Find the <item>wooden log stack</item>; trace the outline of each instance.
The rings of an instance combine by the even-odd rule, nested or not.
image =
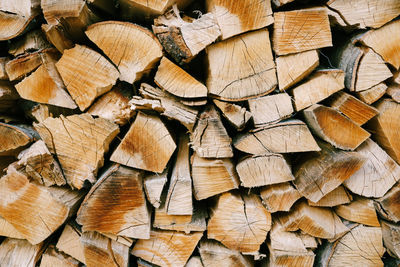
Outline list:
[[[274,266],[400,266],[400,0],[161,0],[0,0],[0,267],[60,267],[140,266],[145,267]]]

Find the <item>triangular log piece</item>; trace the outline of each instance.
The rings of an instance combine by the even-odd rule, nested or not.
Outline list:
[[[292,206],[296,201],[302,197],[300,193],[299,193],[289,182],[285,183],[270,185],[261,188],[260,192],[260,196],[265,207],[266,207],[267,211],[272,213],[280,211],[289,211]]]
[[[386,219],[392,221],[396,223],[400,222],[400,204],[398,200],[400,199],[400,184],[398,184],[395,186],[382,197],[376,200],[375,205],[376,208],[380,215]]]
[[[367,104],[369,104],[369,105],[375,102],[379,99],[384,95],[388,88],[386,84],[382,83],[379,83],[379,84],[372,87],[366,90],[359,92],[355,92],[356,96]]]
[[[398,103],[400,103],[400,85],[394,83],[389,85],[386,91],[386,94],[391,97],[391,99]]]
[[[39,138],[37,133],[29,126],[25,125],[13,125],[0,122],[0,156],[17,155],[21,151],[29,144]]]
[[[228,122],[238,130],[242,130],[246,125],[250,119],[251,119],[252,115],[246,108],[239,105],[214,99],[213,101],[214,103],[218,108],[221,112],[224,118],[226,118]]]
[[[51,46],[51,44],[47,41],[45,36],[41,30],[40,29],[36,29],[28,32],[21,38],[12,43],[10,43],[8,53],[16,57],[23,54],[28,53],[29,53],[41,50],[52,47]]]
[[[42,256],[40,267],[55,267],[53,266],[62,267],[79,267],[81,263],[77,260],[61,252],[59,252],[55,249],[54,245],[50,245],[46,250]]]
[[[334,210],[335,210],[336,214],[345,219],[350,221],[359,223],[363,224],[367,226],[371,226],[380,227],[380,226],[374,205],[374,201],[373,200],[361,197],[355,197],[351,203],[338,206],[336,206]]]
[[[47,39],[59,52],[63,53],[64,51],[65,50],[73,48],[74,44],[66,33],[64,27],[59,23],[55,25],[51,24],[42,24],[41,28],[42,30],[45,34]]]
[[[191,256],[189,260],[187,262],[185,266],[186,267],[204,267],[204,266],[200,257],[201,256]],[[140,264],[139,267],[141,267]]]
[[[80,241],[80,238],[82,234],[81,231],[76,224],[71,223],[67,223],[64,228],[60,236],[56,245],[56,248],[60,251],[64,252],[66,254],[71,256],[79,261],[85,264],[85,260],[83,246]]]
[[[6,238],[0,245],[0,261],[2,266],[6,266],[15,267],[19,266],[30,267],[35,267],[41,256],[43,252],[43,243],[35,245],[30,244],[28,241],[19,239]]]
[[[341,185],[332,191],[328,193],[317,202],[313,202],[309,200],[308,201],[308,205],[310,206],[325,207],[332,207],[344,204],[347,204],[351,202],[353,198],[351,194]]]
[[[146,194],[147,199],[155,208],[159,208],[163,201],[162,196],[165,187],[167,183],[168,179],[169,168],[167,167],[161,174],[155,173],[149,173],[145,174],[143,184],[144,190]]]
[[[46,49],[46,50],[23,54],[13,59],[8,60],[5,66],[5,70],[10,81],[15,81],[20,80],[24,78],[37,69],[40,65],[44,63],[45,60],[49,61],[51,59],[50,55],[58,59],[59,57],[58,52],[54,49]]]

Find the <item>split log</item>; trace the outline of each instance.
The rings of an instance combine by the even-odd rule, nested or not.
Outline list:
[[[246,108],[239,105],[214,99],[213,102],[218,108],[221,112],[224,118],[226,118],[228,122],[238,130],[242,130],[246,125],[252,116],[252,115]]]
[[[381,216],[386,219],[392,221],[396,223],[400,222],[400,205],[398,200],[400,199],[400,185],[398,184],[395,186],[382,197],[376,200],[375,205],[375,207]]]
[[[0,111],[3,112],[8,112],[13,110],[17,105],[17,101],[20,97],[19,95],[12,84],[7,81],[0,81]]]
[[[129,259],[129,247],[108,238],[96,232],[84,232],[80,238],[83,248],[86,266],[91,267],[103,266],[122,267],[128,267]]]
[[[337,206],[336,205],[335,210],[336,214],[345,219],[354,222],[360,223],[369,226],[380,227],[380,226],[374,206],[374,201],[370,199],[360,197],[356,197],[351,203],[343,205]]]
[[[109,233],[103,233],[104,236],[110,238],[110,239],[118,242],[124,245],[129,247],[133,245],[134,239],[123,236],[111,234]]]
[[[228,192],[220,195],[217,201],[217,203],[208,222],[207,231],[207,237],[210,239],[215,239],[219,241],[228,248],[249,254],[257,253],[261,244],[265,241],[267,234],[271,227],[271,215],[262,204],[260,198],[256,195],[252,194],[248,195],[243,195],[238,192]],[[241,240],[237,238],[241,236]]]
[[[3,266],[13,266],[17,267],[18,266],[35,267],[40,258],[44,248],[42,243],[35,245],[30,244],[28,241],[24,240],[17,239],[7,238],[0,245],[0,261]]]
[[[62,115],[66,116],[73,115],[78,113],[77,109],[74,110],[66,108],[38,103],[29,101],[28,102],[27,100],[22,102],[22,107],[26,116],[31,119],[35,122],[42,122],[46,119],[50,117],[55,118],[55,117],[59,117]]]
[[[104,163],[103,155],[107,152],[110,143],[119,131],[118,126],[104,119],[100,118],[94,119],[88,113],[78,115],[74,115],[65,117],[62,115],[58,118],[48,118],[42,122],[34,125],[35,127],[46,144],[50,152],[56,154],[58,160],[62,168],[68,184],[74,188],[80,189],[84,186],[84,182],[87,181],[91,183],[95,183],[98,168],[102,167]]]
[[[330,192],[328,193],[317,202],[313,202],[309,200],[308,201],[308,206],[327,207],[332,207],[344,204],[347,204],[351,202],[353,198],[351,194],[347,192],[347,190],[341,185]]]
[[[299,192],[309,200],[313,202],[318,202],[329,193],[338,187],[361,168],[367,159],[355,152],[349,152],[341,150],[337,150],[328,144],[322,142],[319,144],[322,149],[321,151],[312,156],[306,157],[297,165],[294,171],[294,174],[296,178],[293,182]]]
[[[376,107],[379,111],[379,115],[373,119],[368,127],[372,130],[374,140],[376,140],[377,144],[381,146],[399,165],[400,163],[400,141],[398,135],[400,128],[400,104],[392,100],[387,99],[383,99],[377,103]]]
[[[32,30],[34,31],[30,31],[18,40],[10,44],[9,48],[8,53],[16,57],[23,54],[27,53],[31,53],[37,51],[45,49],[52,47],[51,46],[47,41],[41,30]]]
[[[400,249],[399,245],[400,235],[400,226],[396,224],[381,220],[383,240],[385,247],[386,247],[389,254],[394,257],[398,259],[400,259]]]
[[[370,139],[368,139],[355,151],[367,159],[363,166],[347,180],[343,183],[347,188],[354,193],[362,196],[378,198],[383,196],[400,178],[400,167],[386,152]]]
[[[229,101],[241,101],[258,96],[265,95],[273,91],[277,84],[277,80],[274,60],[270,46],[269,33],[267,29],[260,30],[248,33],[220,42],[211,45],[206,48],[206,55],[208,64],[207,79],[206,84],[210,94],[216,98]],[[232,5],[239,7],[240,5],[232,2]],[[263,1],[259,3],[265,3],[269,1]],[[250,7],[255,6],[254,2]]]
[[[345,75],[342,70],[334,69],[327,69],[325,70],[319,70],[315,72],[303,83],[294,88],[291,93],[294,99],[294,104],[296,111],[302,110],[308,107],[321,101],[344,88],[344,79]]]
[[[25,237],[11,224],[6,220],[4,218],[0,217],[0,236],[9,237],[15,239],[25,239]]]
[[[392,99],[398,103],[400,103],[400,85],[394,84],[390,84],[387,89],[386,92],[386,94],[392,98]]]
[[[144,98],[140,96],[133,96],[131,100],[129,102],[130,108],[132,111],[147,110],[153,110],[158,112],[162,112],[166,110],[162,107],[162,106],[160,101],[156,99],[150,99]]]
[[[239,252],[235,250],[232,250],[224,246],[218,242],[213,240],[202,240],[199,245],[199,252],[201,257],[201,261],[204,266],[215,267],[228,267],[232,266],[241,267],[250,267],[254,266],[254,263],[249,256],[244,256]]]
[[[310,50],[308,51],[276,57],[276,62],[278,82],[280,91],[283,91],[287,89],[300,81],[309,75],[319,64],[319,59],[317,50]]]
[[[329,143],[335,147],[345,150],[354,150],[370,137],[370,133],[365,130],[343,115],[339,112],[332,108],[317,104],[316,104],[304,110],[305,120],[315,135]]]
[[[0,122],[0,156],[17,155],[21,151],[29,144],[34,141],[40,138],[37,133],[29,126],[25,125],[13,125]]]
[[[58,56],[56,51],[53,49],[45,49],[47,50],[30,53],[20,55],[20,56],[8,61],[5,66],[5,70],[10,81],[20,80],[24,78],[34,71],[42,64],[45,59],[43,55],[48,54],[47,60],[50,60],[49,56],[52,55],[54,59]]]
[[[293,53],[297,53],[305,51],[319,48],[332,46],[332,39],[330,26],[327,12],[325,8],[310,8],[308,9],[297,10],[282,12],[275,12],[274,17],[273,48],[276,54],[280,56]]]
[[[204,267],[200,258],[200,256],[194,256],[190,257],[190,258],[185,265],[185,267]],[[138,266],[140,266],[139,264],[138,262]]]
[[[115,21],[104,21],[89,26],[85,33],[89,38],[93,42],[99,47],[118,68],[120,73],[119,78],[122,81],[132,83],[139,80],[153,68],[162,56],[162,47],[154,35],[147,29],[132,23]]]
[[[113,164],[102,174],[86,196],[78,212],[76,221],[83,226],[81,231],[96,231],[100,233],[107,233],[140,239],[148,239],[150,234],[151,216],[146,204],[146,200],[143,190],[143,172],[133,169],[121,166],[118,164]]]
[[[283,156],[279,154],[266,154],[264,155],[248,157],[240,161],[236,166],[236,170],[239,176],[242,186],[247,187],[255,187],[268,185],[281,183],[294,180],[295,179],[291,171],[290,167]]]
[[[172,94],[179,97],[186,98],[203,98],[207,96],[207,87],[201,83],[167,58],[164,57],[162,58],[154,79],[155,83],[162,89],[167,91]]]
[[[58,240],[56,247],[58,250],[63,252],[68,255],[69,255],[83,263],[85,263],[84,251],[82,243],[80,242],[80,238],[82,234],[80,230],[77,226],[73,224],[67,223],[64,228],[61,235]]]
[[[9,58],[5,57],[0,57],[0,80],[7,80],[9,79],[5,69],[5,66],[9,60]]]
[[[302,197],[300,193],[289,183],[276,184],[263,187],[260,191],[260,196],[265,207],[266,207],[267,211],[272,213],[280,211],[289,211],[292,206],[296,201]]]
[[[330,100],[329,105],[333,108],[341,112],[356,124],[360,126],[362,125],[378,114],[380,112],[375,108],[370,106],[361,101],[349,94],[342,91],[334,94]]]
[[[306,125],[305,123],[299,120],[289,120],[283,122],[252,130],[248,133],[237,136],[233,143],[236,149],[248,153],[256,155],[262,155],[268,153],[287,153],[313,151],[319,151],[320,149]]]
[[[187,134],[181,133],[179,137],[179,141],[177,155],[175,163],[172,170],[168,192],[165,202],[166,212],[171,215],[193,215],[192,192],[192,180],[190,171],[189,154],[189,138]]]
[[[62,25],[60,24],[53,25],[51,24],[42,24],[42,27],[41,25],[42,30],[45,34],[47,39],[59,52],[63,53],[65,51],[64,50],[73,48],[74,44],[70,39],[70,38],[65,31]]]
[[[162,202],[162,194],[165,186],[168,180],[169,167],[168,169],[168,167],[160,174],[156,173],[148,174],[150,175],[145,175],[143,183],[144,190],[146,194],[147,198],[147,199],[155,208],[159,208]]]
[[[183,267],[186,263],[193,252],[196,246],[203,234],[202,232],[195,232],[190,234],[186,234],[172,231],[168,231],[152,230],[151,233],[150,239],[147,240],[143,239],[138,240],[131,252],[135,256],[143,259],[153,264],[170,267],[174,266],[179,267]]]
[[[212,13],[203,14],[200,18],[196,19],[188,17],[181,18],[177,9],[173,8],[161,16],[155,19],[152,28],[154,32],[168,54],[179,64],[188,63],[201,51],[216,40],[221,34],[219,26],[217,23],[216,19]]]
[[[228,134],[222,122],[219,114],[213,105],[209,105],[200,115],[197,124],[191,137],[191,141],[192,147],[199,157],[210,158],[229,158],[233,157],[233,152],[231,144],[231,139]]]
[[[176,145],[164,123],[157,116],[149,115],[139,112],[134,122],[121,142],[111,156],[110,160],[130,167],[136,168],[159,173],[162,173],[176,148]]]
[[[345,0],[330,0],[327,4],[328,7],[338,13],[348,26],[356,27],[361,29],[370,28],[379,28],[396,17],[400,14],[400,3],[395,0],[386,0],[382,3],[371,0],[358,0],[351,2],[351,3]]]
[[[255,3],[250,0],[242,1],[238,3],[227,0],[207,0],[206,5],[207,11],[213,13],[218,23],[222,33],[222,39],[227,39],[230,37],[249,31],[255,30],[266,27],[274,22],[273,14],[270,1],[260,1]]]
[[[388,88],[386,84],[382,83],[379,83],[379,84],[372,87],[366,90],[358,92],[355,92],[356,96],[367,104],[369,104],[369,105],[375,102],[383,96]]]
[[[42,256],[40,267],[51,267],[55,266],[62,267],[79,267],[80,265],[79,261],[71,257],[59,252],[51,245],[46,250]]]
[[[197,200],[202,200],[210,197],[239,187],[239,179],[237,174],[235,170],[235,166],[231,159],[208,159],[200,157],[195,152],[191,159],[191,170],[193,182],[194,196]]]

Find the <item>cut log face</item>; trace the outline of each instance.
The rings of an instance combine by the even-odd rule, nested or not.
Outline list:
[[[97,52],[85,46],[77,45],[73,48],[65,51],[62,57],[56,64],[57,69],[66,85],[68,91],[82,112],[89,107],[93,102],[95,98],[109,91],[116,82],[116,81],[119,76],[118,70],[105,58]]]
[[[47,24],[42,24],[42,30],[45,34],[47,39],[59,52],[63,53],[65,51],[64,50],[73,48],[74,44],[69,38],[65,32],[62,25],[60,24],[55,25]]]
[[[156,37],[147,29],[132,23],[115,21],[104,21],[89,26],[85,33],[89,38],[93,42],[99,47],[118,68],[120,73],[119,80],[129,82],[127,83],[132,83],[141,79],[143,75],[151,71],[152,69],[162,56],[162,48]]]
[[[381,197],[400,179],[400,167],[386,152],[370,139],[367,139],[356,151],[367,159],[363,166],[348,179],[343,184],[351,191],[356,194],[367,197],[372,197],[376,198]]]
[[[279,83],[279,88],[282,92],[303,79],[309,75],[319,64],[319,59],[317,50],[312,50],[308,51],[302,52],[299,53],[276,57],[277,74]]]
[[[334,109],[318,104],[316,104],[304,110],[304,116],[307,123],[313,132],[315,134],[319,137],[335,147],[345,150],[354,150],[370,137],[370,133],[369,133]]]
[[[61,115],[59,118],[48,118],[41,123],[35,125],[35,127],[51,152],[56,154],[64,173],[66,179],[69,185],[78,189],[82,188],[85,181],[92,183],[96,181],[97,170],[104,164],[103,154],[108,151],[108,147],[113,138],[118,134],[119,130],[118,126],[104,119],[100,118],[94,119],[89,114],[85,113],[80,115],[74,115],[65,117]]]
[[[220,195],[216,206],[208,222],[207,230],[209,239],[215,239],[219,241],[227,247],[234,250],[238,250],[243,253],[256,253],[259,249],[260,245],[265,241],[267,234],[271,227],[271,215],[262,204],[260,198],[256,195],[242,195],[237,192],[228,192]],[[243,239],[238,239],[239,235]]]
[[[21,240],[17,239],[7,238],[1,243],[0,248],[0,261],[2,265],[7,266],[18,266],[35,267],[37,262],[39,261],[40,257],[43,252],[43,243],[35,245],[30,244],[27,240]]]
[[[400,205],[398,200],[400,199],[400,185],[398,184],[395,186],[382,197],[376,200],[375,206],[380,215],[386,219],[397,223],[400,221]]]
[[[399,245],[400,235],[400,226],[396,224],[381,220],[383,240],[385,246],[388,250],[388,253],[392,256],[398,259],[400,259],[400,249]]]
[[[373,130],[373,137],[382,148],[400,165],[400,142],[398,134],[400,130],[400,104],[388,99],[383,99],[382,101],[378,102],[376,106],[380,114],[370,122],[369,128]]]
[[[254,262],[250,258],[249,256],[243,256],[239,251],[229,249],[218,242],[213,240],[205,240],[200,242],[199,247],[199,252],[201,257],[201,261],[204,266],[217,267],[226,267],[230,266],[243,267],[249,267],[254,266]]]
[[[5,155],[16,155],[26,146],[37,139],[37,134],[31,129],[27,127],[21,125],[21,126],[12,125],[0,122],[0,155],[4,156]]]
[[[194,195],[197,200],[201,200],[230,190],[238,188],[239,184],[239,179],[235,169],[235,166],[231,159],[208,159],[200,157],[195,153],[194,153],[191,160],[191,167],[193,182]]]
[[[150,232],[150,215],[147,207],[142,184],[143,176],[143,172],[122,166],[118,164],[114,164],[101,175],[99,179],[86,196],[78,212],[77,218],[77,222],[83,226],[81,231],[96,231],[102,233],[109,233],[134,238],[149,238]]]
[[[369,89],[359,92],[355,92],[356,96],[367,104],[369,104],[369,105],[375,102],[383,96],[388,88],[386,84],[382,83],[379,84],[374,86]]]
[[[168,167],[160,174],[154,173],[147,175],[145,175],[143,183],[144,190],[146,194],[147,198],[147,199],[155,208],[159,208],[162,202],[162,194],[165,186],[168,180],[169,167],[168,169]]]
[[[327,11],[323,8],[311,8],[284,12],[275,12],[274,16],[273,49],[277,55],[283,55],[311,50],[324,47],[332,46],[332,40],[330,26]]]
[[[56,59],[57,55],[55,50],[49,49],[50,50],[41,51],[25,54],[8,61],[5,65],[5,70],[10,81],[20,80],[31,73],[39,67],[43,63],[44,59],[43,55],[48,53],[52,53]]]
[[[315,72],[310,76],[308,80],[293,89],[291,93],[294,99],[294,105],[297,112],[319,102],[324,99],[337,92],[344,88],[344,75],[343,71],[335,69],[329,69],[325,70],[319,70]]]
[[[57,251],[54,247],[55,246],[49,246],[44,253],[41,260],[40,267],[51,267],[55,266],[64,267],[78,267],[80,266],[80,262],[75,259]]]
[[[11,224],[6,220],[4,218],[0,217],[0,236],[8,237],[16,239],[25,239],[25,237]]]
[[[236,169],[240,179],[242,186],[247,187],[255,187],[273,184],[276,184],[294,180],[290,167],[282,155],[278,154],[265,154],[267,155],[255,156],[246,158],[238,163],[236,166]]]
[[[32,52],[52,47],[51,46],[50,44],[49,44],[41,30],[33,30],[24,35],[22,38],[15,42],[10,44],[10,49],[9,47],[8,53],[11,54],[16,57],[25,53],[27,53]]]
[[[332,207],[344,204],[347,204],[351,202],[353,198],[352,198],[351,194],[347,192],[345,188],[341,185],[327,194],[323,197],[317,202],[313,202],[309,200],[308,199],[308,204],[311,206],[324,207]]]
[[[219,114],[213,105],[209,105],[200,115],[195,129],[191,137],[191,141],[192,147],[199,157],[210,158],[229,158],[233,157],[233,153],[231,143],[231,139],[228,134],[222,122]]]
[[[381,227],[380,226],[374,206],[374,201],[366,198],[356,197],[351,203],[335,207],[335,212],[341,217],[347,220],[354,222],[360,223],[369,226]]]
[[[260,191],[260,196],[265,207],[266,207],[267,211],[272,213],[280,211],[289,211],[292,206],[296,201],[302,197],[300,193],[289,183],[276,184],[263,187]]]
[[[256,155],[261,155],[269,153],[287,153],[313,151],[319,151],[320,149],[306,125],[305,123],[299,120],[290,120],[271,125],[263,128],[255,129],[246,134],[237,136],[233,143],[236,149],[248,153]]]
[[[220,42],[213,44],[206,48],[206,54],[208,65],[207,87],[211,95],[216,98],[229,101],[241,101],[258,96],[267,94],[274,90],[277,84],[277,80],[274,61],[270,46],[269,33],[267,29],[260,30],[248,33]],[[234,6],[241,6],[235,3]],[[268,1],[261,1],[263,3]]]
[[[400,85],[396,84],[390,84],[386,91],[386,94],[391,97],[391,99],[398,103],[400,103]]]
[[[387,0],[381,3],[370,0],[358,0],[351,2],[351,3],[345,0],[330,0],[327,4],[329,8],[334,10],[339,13],[348,26],[354,26],[361,29],[369,28],[379,28],[396,17],[400,14],[400,3],[395,0]]]
[[[263,0],[255,3],[250,0],[242,1],[238,3],[227,0],[206,0],[207,11],[213,13],[218,23],[222,33],[222,39],[226,39],[235,35],[249,31],[263,28],[273,23],[274,21],[271,5],[271,1],[267,1]]]
[[[146,240],[142,239],[138,240],[133,248],[131,253],[135,256],[147,261],[147,262],[161,266],[173,267],[171,266],[182,267],[185,265],[203,234],[202,232],[195,232],[190,234],[186,234],[172,231],[168,231],[152,230],[150,238]]]
[[[128,267],[129,259],[129,247],[108,238],[96,232],[86,232],[82,234],[80,240],[83,247],[86,266],[91,267],[101,266],[124,267]]]
[[[355,152],[349,152],[335,149],[331,146],[325,143],[319,143],[323,150],[314,156],[304,160],[297,166],[294,174],[297,179],[293,182],[299,192],[309,200],[313,202],[318,202],[326,195],[335,189],[363,166],[367,159]]]
[[[255,99],[250,99],[248,102],[250,111],[252,115],[255,127],[259,127],[263,125],[272,123],[277,122],[283,119],[290,117],[293,112],[293,108],[290,96],[286,93],[281,93],[272,95],[260,97]]]
[[[155,83],[162,89],[167,91],[172,94],[179,97],[188,98],[201,98],[207,96],[207,87],[203,84],[198,81],[178,66],[165,57],[162,57],[161,61],[154,79]]]
[[[136,168],[159,173],[163,172],[169,160],[176,148],[176,145],[170,134],[162,121],[158,117],[139,112],[134,122],[125,136],[117,148],[111,156],[110,160],[130,167]]]
[[[228,120],[228,122],[232,125],[238,130],[242,130],[246,125],[252,116],[252,114],[244,107],[231,103],[221,101],[214,99],[213,102],[219,109],[224,117]]]
[[[63,252],[69,255],[83,263],[85,263],[85,260],[83,246],[81,242],[80,241],[81,233],[79,229],[75,226],[68,223],[69,224],[66,224],[62,233],[57,242],[56,247],[58,250]]]

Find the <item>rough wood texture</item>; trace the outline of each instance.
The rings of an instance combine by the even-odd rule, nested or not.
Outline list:
[[[265,207],[266,207],[267,211],[272,213],[280,211],[289,211],[292,206],[296,201],[302,197],[300,193],[289,183],[283,183],[279,184],[276,184],[263,187],[260,191],[260,196]]]
[[[234,140],[233,144],[237,150],[256,155],[260,155],[268,153],[289,153],[296,152],[319,151],[320,149],[306,125],[305,123],[299,120],[289,120],[265,127],[252,130],[246,134],[240,135]]]
[[[360,146],[364,141],[370,137],[370,133],[365,130],[343,115],[339,112],[332,108],[317,104],[316,104],[304,110],[305,120],[315,135],[336,147],[345,150],[353,150]],[[337,130],[339,126],[340,131]]]
[[[156,173],[152,173],[147,175],[145,175],[143,183],[144,190],[146,194],[147,198],[147,199],[155,208],[159,208],[161,204],[162,200],[162,194],[165,186],[168,180],[169,167],[168,169],[168,167],[160,174]]]
[[[83,187],[85,180],[93,184],[96,180],[97,172],[98,168],[102,167],[104,163],[103,155],[107,152],[110,143],[119,131],[118,126],[104,119],[100,118],[95,119],[86,113],[75,115],[65,117],[61,115],[59,118],[48,118],[39,124],[35,124],[35,127],[51,152],[57,155],[57,158],[62,168],[68,184],[75,188],[79,189]]]
[[[38,139],[37,133],[32,129],[23,125],[20,126],[3,123],[0,122],[0,155],[4,156],[5,155],[16,155],[22,150],[30,143]]]
[[[150,20],[156,16],[161,15],[166,12],[169,8],[176,4],[179,9],[183,9],[185,7],[190,4],[191,0],[154,0],[150,1],[144,0],[120,0],[120,11],[122,18],[127,19],[131,19],[133,18],[137,20]]]
[[[89,107],[93,102],[95,98],[109,91],[115,83],[119,75],[118,70],[105,58],[97,52],[85,46],[75,45],[75,47],[69,50],[65,50],[62,57],[56,64],[57,69],[66,85],[68,91],[82,112]]]
[[[81,232],[76,226],[68,223],[69,224],[66,224],[60,236],[56,245],[56,248],[60,251],[64,252],[65,254],[69,255],[83,263],[85,263],[85,259],[83,250],[83,246],[81,242],[80,243]]]
[[[153,230],[151,233],[150,239],[146,240],[142,239],[137,242],[133,248],[131,253],[135,256],[143,259],[153,264],[170,267],[174,266],[178,267],[182,267],[185,265],[203,234],[202,232],[195,232],[190,234],[186,234],[172,231],[167,231]],[[158,248],[155,250],[152,248]]]
[[[281,94],[276,94],[257,98],[248,100],[249,106],[250,111],[252,115],[255,127],[259,127],[263,125],[272,123],[277,122],[283,119],[290,117],[293,112],[293,108],[290,96],[286,93],[279,93]]]
[[[311,206],[326,207],[332,207],[344,204],[350,203],[353,199],[351,194],[341,185],[330,192],[328,193],[317,202],[313,202],[309,200],[308,199],[308,204]]]
[[[226,39],[235,35],[249,31],[263,28],[273,23],[274,19],[272,15],[271,2],[263,0],[262,1],[254,2],[250,0],[246,0],[239,2],[234,2],[227,0],[206,0],[207,11],[213,13],[218,23],[222,33],[222,39]]]
[[[200,242],[199,247],[199,252],[201,257],[201,261],[204,266],[217,267],[227,267],[231,266],[242,267],[249,267],[254,266],[254,263],[249,256],[243,256],[239,251],[229,249],[216,241],[210,240],[205,240]]]
[[[60,24],[55,25],[49,24],[42,24],[42,27],[41,25],[42,30],[45,34],[47,39],[59,52],[63,53],[65,51],[64,50],[73,48],[74,44],[69,38],[65,32],[64,27]]]
[[[7,112],[11,110],[15,109],[17,100],[20,98],[19,95],[15,89],[12,85],[12,84],[7,81],[0,81],[0,111],[3,112]]]
[[[204,267],[200,258],[200,256],[192,256],[187,262],[185,266],[186,267]]]
[[[198,200],[205,199],[218,194],[228,191],[232,189],[238,188],[239,184],[239,179],[235,169],[235,165],[231,159],[208,159],[200,157],[195,153],[194,153],[191,160],[191,168],[193,183],[193,190],[194,197]]]
[[[387,89],[386,92],[387,95],[391,97],[391,99],[392,99],[398,103],[400,103],[400,85],[396,84],[390,84]]]
[[[277,84],[277,80],[274,61],[270,46],[269,33],[267,29],[260,30],[244,34],[209,46],[206,50],[206,55],[208,64],[207,79],[206,84],[210,94],[216,98],[229,101],[239,101],[267,94],[274,90]]]
[[[42,64],[45,59],[42,54],[48,54],[53,55],[54,59],[58,57],[57,52],[53,49],[45,49],[47,50],[29,53],[21,55],[13,59],[7,61],[5,65],[5,70],[10,81],[20,80],[24,78],[34,71]],[[48,60],[50,59],[48,56]]]
[[[336,214],[345,219],[354,222],[360,223],[369,226],[380,227],[380,226],[374,206],[374,201],[366,198],[356,197],[351,203],[335,207]]]
[[[400,199],[400,185],[398,184],[397,184],[382,197],[376,200],[375,206],[380,215],[386,219],[397,223],[400,221],[400,205],[398,200]]]
[[[128,22],[110,21],[106,21],[91,25],[85,32],[89,39],[97,45],[118,68],[120,73],[119,78],[122,81],[132,83],[141,79],[143,75],[149,73],[162,56],[162,47],[152,32],[140,26]]]
[[[382,230],[383,240],[384,244],[387,249],[388,253],[392,256],[398,259],[400,259],[400,248],[399,244],[400,238],[400,226],[397,224],[395,224],[382,220],[380,222],[382,226]]]
[[[227,119],[229,123],[235,127],[236,129],[241,130],[245,127],[249,120],[251,119],[252,115],[246,108],[239,105],[214,99],[213,102],[218,108],[221,112],[223,116]]]
[[[51,267],[55,266],[64,267],[79,267],[80,265],[79,261],[75,259],[57,251],[54,247],[55,246],[49,246],[44,253],[41,260],[40,267]]]
[[[5,57],[0,57],[0,80],[8,80],[9,78],[5,69],[5,66],[9,60],[9,58]]]
[[[110,160],[124,165],[149,171],[161,173],[165,168],[176,147],[176,145],[162,121],[157,117],[153,115],[149,115],[139,112],[134,122],[125,136],[117,148],[111,156]]]
[[[336,54],[333,58],[334,62],[340,69],[344,71],[345,76],[344,81],[345,87],[351,91],[355,91],[355,85],[357,78],[357,73],[361,58],[365,55],[363,51],[360,47],[354,45],[353,40],[351,40],[356,37],[353,37],[349,40],[339,48],[337,49]]]
[[[255,156],[249,157],[244,159],[237,163],[236,168],[238,174],[241,182],[241,185],[245,187],[256,187],[261,186],[281,183],[294,180],[290,167],[282,155],[278,154],[264,154],[266,155]]]
[[[369,105],[375,102],[383,96],[388,88],[386,84],[382,83],[379,83],[379,84],[372,87],[366,90],[359,92],[355,92],[356,96],[367,104],[369,104]]]
[[[283,55],[301,52],[329,46],[332,46],[332,39],[328,16],[326,9],[322,8],[311,8],[306,9],[282,12],[275,12],[274,16],[273,49],[277,55]]]
[[[262,204],[260,198],[256,195],[252,194],[248,195],[241,194],[237,192],[228,192],[220,195],[212,214],[208,222],[207,231],[207,237],[209,238],[218,240],[227,247],[234,250],[238,250],[243,253],[254,253],[258,251],[260,246],[265,240],[267,234],[271,227],[271,215]],[[236,238],[241,236],[241,239]]]
[[[31,267],[35,267],[43,251],[43,243],[35,245],[31,245],[28,241],[16,239],[8,238],[1,243],[0,248],[0,261],[3,266],[9,266],[13,267],[22,266]]]
[[[277,73],[279,88],[282,92],[300,81],[309,75],[319,64],[319,59],[317,49],[308,51],[287,55],[277,57],[276,60]]]
[[[51,46],[47,41],[41,30],[32,30],[34,31],[30,31],[17,41],[11,43],[9,48],[8,53],[11,54],[16,57],[22,54],[36,51],[48,48],[52,47]]]
[[[16,239],[25,239],[25,237],[11,224],[6,220],[4,218],[0,217],[0,236],[8,237]]]

